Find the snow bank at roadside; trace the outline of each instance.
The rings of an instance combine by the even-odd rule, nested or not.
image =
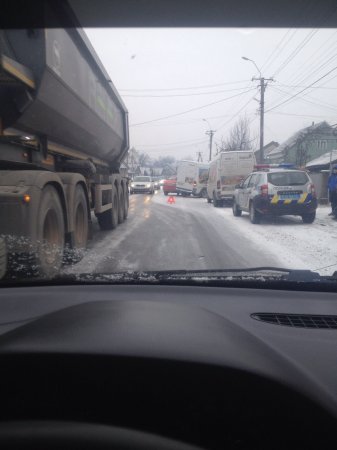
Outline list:
[[[212,212],[221,215],[226,222],[226,226],[231,227],[237,232],[241,233],[253,241],[262,253],[276,255],[280,262],[280,267],[284,267],[298,269],[309,269],[318,272],[322,275],[328,275],[333,273],[337,268],[337,221],[328,216],[331,209],[325,206],[317,209],[316,221],[312,224],[303,224],[301,218],[297,217],[288,216],[266,219],[259,225],[254,225],[250,223],[248,215],[243,213],[241,217],[234,217],[231,208],[213,208]]]

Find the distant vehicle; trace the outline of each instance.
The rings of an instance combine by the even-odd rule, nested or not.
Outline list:
[[[158,177],[153,178],[152,176],[152,179],[154,187],[155,190],[159,190],[160,188],[160,181],[159,177]]]
[[[209,173],[209,164],[207,163],[198,163],[197,169],[196,172],[196,178],[193,183],[192,195],[198,197],[208,198],[207,197],[207,184]]]
[[[195,161],[182,160],[178,163],[177,168],[177,195],[189,196],[192,194],[196,196],[206,196],[207,193],[206,188],[209,166],[207,163],[203,163]]]
[[[154,184],[150,176],[136,176],[131,183],[130,190],[130,194],[137,193],[145,193],[154,194]]]
[[[176,177],[172,177],[163,181],[163,189],[164,195],[168,195],[170,193],[177,193],[176,186]]]
[[[260,223],[262,217],[268,215],[297,215],[301,216],[304,223],[311,223],[315,220],[317,204],[317,200],[314,185],[308,174],[302,170],[293,170],[284,166],[274,167],[271,165],[258,165],[256,171],[252,173],[236,187],[233,202],[233,212],[234,216],[241,216],[242,211],[249,212],[251,222],[255,224]]]
[[[242,151],[220,152],[210,164],[208,181],[207,186],[207,200],[209,204],[213,201],[214,208],[215,207],[223,206],[225,203],[232,204],[235,186],[241,182],[247,175],[253,171],[254,166],[256,163],[255,156],[253,151],[242,150]]]

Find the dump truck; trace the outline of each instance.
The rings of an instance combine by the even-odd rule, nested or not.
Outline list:
[[[8,257],[13,261],[28,261],[30,268],[34,267],[39,276],[52,277],[58,274],[69,252],[77,257],[86,247],[88,239],[92,236],[92,215],[96,215],[100,230],[111,230],[127,218],[129,201],[129,180],[120,168],[129,148],[128,112],[121,98],[83,30],[76,24],[70,28],[4,30],[0,32],[0,237],[5,241]]]

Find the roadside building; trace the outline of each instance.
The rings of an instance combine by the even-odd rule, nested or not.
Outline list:
[[[307,163],[336,148],[337,148],[337,129],[329,124],[325,121],[316,124],[312,123],[312,125],[300,130],[294,134],[282,144],[270,151],[266,159],[269,163],[280,163],[284,162],[288,163],[292,163],[300,167],[305,167]]]
[[[328,203],[328,191],[327,187],[328,179],[331,171],[331,167],[337,163],[337,149],[334,149],[307,163],[306,168],[309,172],[316,189],[317,198],[320,203]]]
[[[279,147],[279,143],[274,141],[271,141],[263,147],[263,153],[265,162],[266,161],[268,161],[268,157],[269,153],[278,147]],[[261,153],[260,148],[254,151],[256,161],[260,162],[261,160]]]

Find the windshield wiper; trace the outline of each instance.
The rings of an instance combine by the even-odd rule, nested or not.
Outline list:
[[[159,272],[157,276],[161,279],[168,277],[170,280],[177,279],[215,280],[229,280],[227,281],[239,280],[246,281],[244,280],[266,281],[277,280],[303,282],[312,282],[321,281],[322,277],[318,273],[308,270],[298,270],[279,268],[267,266],[268,267],[263,267],[243,269],[232,269],[210,270],[197,270],[193,271],[189,270],[169,271]]]
[[[322,276],[318,273],[308,270],[297,270],[267,266],[263,267],[242,269],[218,269],[196,270],[175,270],[132,272],[110,273],[96,273],[73,275],[67,275],[65,279],[69,279],[85,282],[103,282],[121,284],[133,283],[140,284],[190,284],[191,281],[194,284],[208,284],[232,282],[279,282],[312,283],[318,283],[330,281],[337,284],[337,273],[332,276]]]
[[[322,276],[314,271],[280,268],[267,266],[254,268],[240,269],[174,270],[156,271],[104,273],[90,273],[61,275],[53,279],[35,279],[20,280],[19,286],[29,285],[64,285],[89,284],[134,285],[158,285],[223,287],[296,290],[337,292],[337,271],[331,276]],[[8,280],[1,286],[18,286],[17,282]]]

